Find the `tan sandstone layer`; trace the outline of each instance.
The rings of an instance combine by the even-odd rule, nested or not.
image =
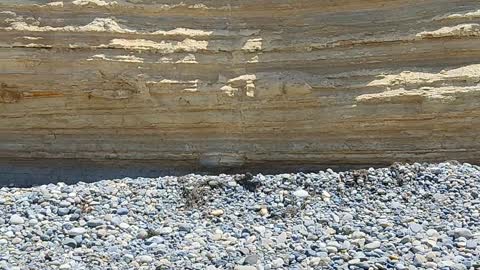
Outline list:
[[[272,166],[330,164],[372,165],[414,160],[425,161],[454,159],[473,162],[480,161],[480,2],[476,0],[307,0],[115,0],[2,0],[0,4],[0,157],[7,159],[86,159],[155,160],[182,161],[188,164],[218,167],[247,166],[266,163]]]

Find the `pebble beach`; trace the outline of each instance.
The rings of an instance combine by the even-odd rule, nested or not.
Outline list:
[[[336,172],[330,169],[318,172],[270,175],[257,174],[217,175],[188,175],[176,177],[110,179],[92,183],[81,182],[71,185],[61,183],[23,188],[0,188],[0,269],[190,269],[234,269],[238,270],[305,269],[480,269],[480,166],[452,161],[436,164],[424,163],[396,164],[383,168]]]

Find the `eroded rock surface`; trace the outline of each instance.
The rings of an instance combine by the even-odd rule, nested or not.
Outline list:
[[[9,0],[0,2],[0,156],[4,158],[59,158],[185,160],[195,164],[217,167],[239,166],[267,162],[299,164],[383,164],[398,160],[439,160],[454,159],[475,162],[480,155],[480,39],[480,4],[477,0],[379,1],[343,0],[339,1],[195,0],[73,0],[58,1],[38,0]]]

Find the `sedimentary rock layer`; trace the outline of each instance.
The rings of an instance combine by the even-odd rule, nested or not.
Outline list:
[[[7,0],[0,3],[0,158],[11,158],[177,160],[196,165],[219,167],[244,166],[261,163],[283,164],[383,164],[398,160],[436,160],[455,159],[477,162],[480,155],[480,3],[476,0],[387,1],[383,0],[316,0],[240,0],[183,0],[73,0],[58,1],[36,0]]]

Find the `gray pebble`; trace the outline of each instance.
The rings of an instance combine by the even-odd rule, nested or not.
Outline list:
[[[84,235],[82,234],[86,233],[86,229],[82,227],[75,227],[77,228],[73,228],[68,231],[68,234],[71,236]]]
[[[293,194],[295,196],[299,198],[305,198],[309,197],[309,193],[305,190],[301,189],[296,190]]]
[[[62,245],[71,247],[72,248],[76,248],[77,246],[77,244],[75,240],[71,238],[66,238],[66,239],[62,241]]]
[[[368,251],[371,251],[380,247],[381,246],[381,242],[379,241],[376,241],[369,243],[364,246],[364,249]]]
[[[331,170],[316,172],[273,175],[191,175],[150,178],[125,178],[67,185],[62,183],[37,186],[26,189],[5,187],[0,189],[0,198],[7,198],[0,206],[0,251],[0,269],[95,269],[233,269],[258,270],[283,269],[480,269],[478,247],[480,214],[477,206],[480,182],[480,166],[444,162],[436,164],[396,164],[384,168],[338,172]]]
[[[126,208],[121,208],[117,209],[116,213],[119,215],[127,215],[129,212],[130,211]]]
[[[412,223],[409,225],[409,229],[414,233],[418,233],[422,231],[423,229],[422,225],[416,223]]]

